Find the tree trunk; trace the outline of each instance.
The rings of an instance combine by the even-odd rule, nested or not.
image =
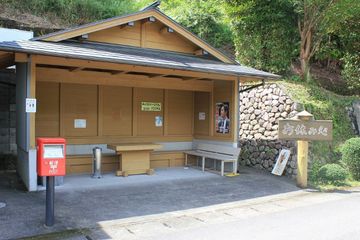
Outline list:
[[[309,60],[310,62],[312,43],[312,28],[310,27],[305,27],[305,25],[300,34],[301,38],[300,51],[301,74],[303,79],[308,82],[312,81],[311,80],[310,69]]]

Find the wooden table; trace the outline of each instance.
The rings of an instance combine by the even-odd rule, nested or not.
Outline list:
[[[119,163],[120,161],[119,169],[116,173],[117,176],[122,176],[126,177],[130,174],[143,174],[145,173],[151,176],[154,172],[154,170],[150,168],[150,152],[154,150],[162,147],[162,145],[153,143],[127,143],[125,144],[121,144],[107,145],[107,148],[117,151],[116,152],[119,156]]]

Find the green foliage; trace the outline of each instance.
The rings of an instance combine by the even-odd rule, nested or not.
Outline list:
[[[56,16],[63,20],[65,24],[76,25],[90,22],[103,19],[136,11],[153,1],[151,0],[80,0],[25,0],[27,1],[19,0],[0,0],[2,3],[12,6],[16,6],[16,8],[23,11],[30,12],[36,15],[45,16]]]
[[[289,1],[279,0],[268,1],[258,0],[245,0],[241,1],[231,0],[227,0],[227,9],[234,33],[234,40],[236,48],[236,53],[239,60],[242,64],[252,66],[261,69],[279,73],[287,71],[291,63],[298,54],[297,45],[299,38],[297,32],[297,28],[296,15],[293,6]]]
[[[326,164],[319,169],[318,174],[318,181],[324,184],[330,184],[339,185],[345,181],[348,175],[348,172],[338,164]]]
[[[209,1],[205,0],[199,0],[195,1],[191,0],[164,0],[161,5],[161,9],[192,32],[193,32],[214,46],[225,50],[229,50],[233,49],[232,33],[230,28],[226,21],[224,8],[223,7],[222,0],[213,0]]]
[[[287,90],[287,91],[294,100],[303,104],[305,109],[314,115],[315,119],[322,120],[333,120],[333,141],[315,141],[310,144],[311,154],[311,159],[316,159],[320,164],[329,163],[336,163],[341,157],[339,152],[339,148],[346,140],[355,136],[352,129],[351,124],[347,116],[346,107],[350,106],[357,97],[340,96],[324,89],[314,84],[297,83],[295,82],[290,81],[281,83]]]
[[[355,53],[347,53],[343,56],[342,60],[344,63],[342,73],[347,85],[347,88],[354,93],[359,93],[360,91],[360,53],[359,55],[360,50],[359,48],[359,52]]]
[[[347,140],[341,148],[342,157],[342,161],[346,164],[349,169],[351,174],[354,179],[355,180],[360,181],[360,139],[359,137],[357,138],[352,138]]]

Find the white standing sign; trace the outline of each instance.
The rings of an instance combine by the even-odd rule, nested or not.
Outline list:
[[[26,112],[29,113],[35,113],[36,111],[36,99],[32,98],[26,98]]]
[[[281,176],[285,168],[289,158],[290,154],[290,150],[286,149],[282,149],[278,157],[275,165],[272,171],[272,174],[276,175]]]

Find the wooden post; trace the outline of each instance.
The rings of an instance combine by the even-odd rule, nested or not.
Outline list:
[[[302,111],[293,118],[289,119],[279,120],[279,125],[278,138],[281,140],[297,140],[297,185],[302,188],[307,188],[308,154],[308,148],[309,142],[314,140],[331,141],[332,139],[332,121],[324,120],[319,120],[315,121],[313,115],[306,111]]]
[[[298,141],[297,142],[297,185],[302,188],[306,188],[307,186],[307,178],[308,158],[308,141],[300,141],[302,140]]]

